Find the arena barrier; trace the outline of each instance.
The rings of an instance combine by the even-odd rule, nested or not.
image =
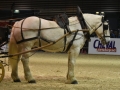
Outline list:
[[[88,54],[101,54],[114,55],[120,55],[120,38],[111,38],[110,42],[106,45],[103,46],[98,38],[94,37],[92,37],[90,43],[89,41],[88,50]]]

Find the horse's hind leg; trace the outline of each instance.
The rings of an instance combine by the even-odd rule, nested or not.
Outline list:
[[[13,58],[9,59],[11,65],[12,71],[11,76],[14,82],[21,82],[18,75],[18,65],[19,59],[18,61],[18,56],[14,56],[16,57],[11,57]]]
[[[74,67],[76,59],[77,58],[79,54],[80,48],[74,48],[76,49],[71,49],[68,53],[68,68],[67,79],[66,83],[69,84],[78,84],[78,83],[74,75]]]
[[[14,82],[20,82],[20,80],[18,76],[18,68],[19,56],[12,56],[14,57],[9,57],[9,60],[12,70],[11,76]],[[18,51],[17,45],[15,43],[9,42],[9,54],[11,55],[12,54],[16,54]]]
[[[37,82],[33,79],[29,66],[29,53],[22,55],[21,62],[22,60],[24,70],[25,78],[29,83],[33,83]]]

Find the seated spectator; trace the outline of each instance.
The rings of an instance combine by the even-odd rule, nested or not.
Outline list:
[[[119,33],[116,29],[114,32],[114,38],[118,38],[119,34]]]
[[[115,38],[115,36],[113,30],[110,30],[110,36],[111,38]]]
[[[119,31],[118,38],[120,38],[120,33]]]

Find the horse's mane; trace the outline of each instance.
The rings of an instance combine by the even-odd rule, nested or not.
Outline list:
[[[84,18],[92,18],[97,19],[101,19],[103,17],[100,15],[93,14],[87,13],[85,13],[83,14]]]

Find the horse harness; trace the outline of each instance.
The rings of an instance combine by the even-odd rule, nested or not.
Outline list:
[[[71,31],[69,27],[69,21],[67,16],[64,12],[64,14],[60,14],[56,16],[55,15],[55,20],[58,25],[62,28],[64,29],[64,34],[68,33],[71,34]],[[39,47],[41,47],[41,43],[40,39],[41,39],[49,43],[52,42],[56,43],[54,42],[56,41],[51,41],[44,38],[40,36],[41,26],[41,20],[39,17],[39,24],[38,35],[35,37],[30,38],[26,39],[24,38],[23,33],[22,27],[25,20],[25,19],[22,21],[21,26],[21,34],[22,40],[18,41],[15,39],[17,44],[21,44],[20,43],[32,40],[37,39],[39,40]],[[78,8],[78,11],[77,16],[82,28],[83,29],[87,29],[87,26],[84,19],[81,10],[80,12],[80,8]],[[79,31],[75,32],[73,38],[68,45],[66,49],[66,40],[67,40],[65,35],[64,39],[64,45],[63,52],[68,52],[68,51],[71,47],[73,45],[73,41],[74,41],[78,32]],[[89,40],[90,40],[90,36],[89,32],[83,32],[86,39]],[[106,28],[109,28],[105,25],[103,25],[104,30],[103,28],[104,31]],[[97,30],[102,24],[97,28],[95,29]]]
[[[105,20],[104,19],[103,15],[101,20],[102,22],[95,30],[95,31],[100,27],[103,25],[103,36],[104,37],[100,36],[100,39],[105,40],[106,37],[110,37],[111,36],[106,36],[105,33],[106,30],[108,30],[109,26],[107,21]]]
[[[79,6],[77,8],[77,16],[83,30],[84,29],[88,29],[85,21],[81,10]],[[99,39],[105,39],[105,37],[109,37],[111,36],[106,36],[105,33],[106,29],[107,31],[109,27],[108,24],[104,24],[107,22],[104,18],[102,15],[102,21],[101,19],[102,22],[98,27],[93,30],[95,31],[100,27],[103,25],[103,34],[104,36]],[[89,32],[85,32],[83,31],[85,37],[89,42],[90,40],[90,33]],[[89,26],[90,26],[90,25],[89,24]]]
[[[23,24],[25,20],[24,18],[21,24],[21,35],[22,39],[19,41],[17,41],[15,37],[14,37],[16,41],[17,44],[21,44],[20,43],[32,40],[37,39],[39,40],[39,47],[41,47],[41,43],[40,39],[42,39],[44,41],[49,42],[47,43],[54,42],[55,44],[55,41],[51,41],[44,38],[40,36],[41,26],[41,20],[39,17],[39,24],[38,35],[36,37],[32,37],[32,38],[25,39],[23,35],[23,29],[22,31]],[[55,20],[56,22],[60,27],[64,29],[64,34],[68,34],[67,33],[71,34],[71,32],[69,26],[69,21],[66,14],[60,14],[62,15],[57,15]],[[64,45],[63,52],[67,52],[70,48],[72,46],[73,42],[74,41],[78,31],[76,32],[75,33],[73,38],[67,47],[66,49],[66,40],[67,40],[65,35],[64,40]]]
[[[82,29],[88,29],[87,25],[85,21],[81,10],[79,6],[77,8],[77,17],[81,25]],[[85,32],[83,31],[85,37],[89,42],[90,40],[90,33],[89,32]]]

